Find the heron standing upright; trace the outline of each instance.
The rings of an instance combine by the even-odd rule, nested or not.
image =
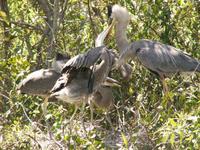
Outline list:
[[[114,22],[115,24],[115,35],[117,46],[120,50],[120,56],[116,66],[120,66],[124,64],[127,60],[137,58],[139,62],[148,69],[159,76],[161,80],[163,85],[163,89],[164,93],[168,92],[168,88],[166,83],[165,82],[165,78],[171,75],[176,73],[187,72],[196,72],[194,71],[200,72],[200,61],[193,59],[192,57],[178,49],[169,45],[163,44],[159,42],[155,41],[149,40],[144,39],[129,43],[126,35],[126,30],[130,20],[130,16],[128,10],[125,8],[118,5],[114,5],[111,10],[112,25]]]

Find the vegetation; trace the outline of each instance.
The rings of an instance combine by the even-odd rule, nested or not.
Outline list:
[[[132,0],[93,1],[85,0],[81,1],[75,0],[23,0],[19,1],[13,0],[0,0],[0,102],[0,149],[110,149],[137,149],[141,150],[146,149],[168,149],[170,150],[185,149],[189,150],[200,149],[200,74],[192,74],[185,77],[179,76],[175,76],[167,81],[170,87],[170,91],[169,95],[171,100],[169,106],[169,100],[162,93],[162,87],[159,80],[147,70],[135,62],[131,62],[134,70],[130,81],[123,80],[117,71],[112,72],[112,76],[121,82],[122,88],[114,88],[113,91],[115,97],[114,106],[108,113],[112,121],[113,127],[109,125],[105,118],[104,111],[95,108],[95,113],[93,127],[90,123],[90,115],[88,105],[85,109],[84,118],[79,111],[74,120],[70,124],[68,121],[73,112],[74,106],[62,103],[50,103],[48,107],[48,115],[44,117],[41,109],[41,105],[43,101],[42,97],[37,97],[25,95],[18,95],[16,91],[16,85],[29,73],[40,68],[47,68],[56,52],[68,53],[73,56],[85,51],[94,46],[94,40],[97,36],[107,25],[107,5],[116,3],[120,4],[128,9],[132,15],[132,19],[127,32],[128,38],[132,41],[144,38],[156,40],[168,44],[172,45],[190,54],[194,57],[200,60],[200,1],[179,0],[175,1],[170,0],[166,1],[156,0]],[[106,41],[106,45],[111,48],[116,48],[114,37],[113,35]]]

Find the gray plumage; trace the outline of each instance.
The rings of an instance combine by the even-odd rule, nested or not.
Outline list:
[[[62,70],[62,76],[63,77],[59,78],[51,92],[52,92],[51,96],[55,96],[57,98],[69,103],[75,103],[73,104],[81,103],[88,100],[88,97],[92,92],[97,90],[106,79],[111,68],[112,60],[110,60],[109,52],[107,48],[103,46],[95,48],[94,48],[83,54],[80,54],[70,59],[65,65]],[[101,60],[100,64],[95,65],[100,58]],[[91,86],[92,90],[89,90]]]
[[[62,68],[67,61],[68,59],[69,58],[61,54],[57,54],[56,58],[54,59],[53,64],[51,69],[42,69],[35,71],[31,73],[24,79],[18,84],[17,89],[18,93],[23,94],[35,95],[40,96],[47,97],[50,93],[50,91],[56,82],[57,80],[61,75],[60,70],[61,72],[60,68]]]
[[[92,100],[96,106],[101,108],[108,109],[113,106],[114,96],[113,98],[112,88],[107,86],[100,86],[97,91],[94,92],[91,97]]]
[[[133,59],[135,57],[147,68],[156,73],[160,75],[168,76],[175,73],[187,72],[191,72],[196,71],[200,72],[200,63],[199,61],[194,59],[190,56],[175,48],[171,46],[160,43],[155,41],[147,40],[142,40],[134,42],[120,55],[120,56],[118,64],[123,64],[123,61],[125,61],[131,58]]]
[[[52,88],[57,80],[61,75],[61,74],[52,69],[42,69],[31,73],[18,85],[17,89],[20,94],[28,94],[32,95],[43,96],[45,97],[49,95],[49,92]]]
[[[70,58],[70,57],[67,53],[67,55],[60,54],[62,53],[57,53],[55,58],[53,60],[51,67],[52,68],[56,71],[58,72],[62,72],[61,71],[64,65]]]
[[[112,10],[111,17],[115,23],[115,33],[117,45],[120,50],[120,54],[119,59],[116,66],[120,66],[124,64],[127,60],[136,58],[140,62],[147,68],[153,72],[159,75],[163,83],[163,86],[167,92],[167,88],[165,83],[164,82],[164,78],[172,74],[184,72],[193,72],[195,71],[200,72],[200,63],[199,61],[194,59],[180,50],[176,48],[169,45],[163,44],[162,43],[150,40],[142,40],[136,41],[130,44],[129,43],[127,39],[126,33],[126,29],[128,24],[130,20],[130,16],[126,8],[124,8],[118,5],[113,5]]]
[[[128,59],[132,59],[136,57],[144,66],[153,71],[159,74],[167,75],[172,73],[183,72],[200,71],[200,68],[199,61],[192,58],[188,55],[184,53],[180,50],[174,47],[154,41],[150,40],[141,40],[134,42],[130,44],[129,43],[126,36],[126,29],[128,24],[130,20],[130,16],[126,8],[124,8],[118,5],[114,5],[112,9],[112,13],[111,16],[114,20],[116,23],[116,38],[117,44],[120,50],[120,57],[117,65],[121,65],[125,63]]]
[[[94,64],[103,52],[107,52],[105,51],[104,50],[105,46],[99,46],[101,47],[92,48],[86,52],[87,53],[77,55],[70,59],[64,66],[61,72],[62,73],[66,72],[70,66],[71,67],[76,68],[76,69],[85,67],[86,68],[91,68],[89,67],[94,65]]]
[[[102,43],[104,43],[104,39],[108,36],[111,30],[114,25],[114,22],[112,22],[111,25],[110,25],[103,31],[98,35],[95,41],[95,47],[101,46],[105,44]],[[119,67],[119,70],[121,74],[124,79],[129,79],[131,78],[132,68],[128,63],[126,63]],[[115,53],[112,49],[112,55],[114,62],[112,63],[116,63],[117,59],[118,61],[118,57],[117,53]]]

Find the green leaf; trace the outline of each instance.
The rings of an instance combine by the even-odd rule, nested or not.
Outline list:
[[[8,17],[7,16],[5,12],[0,10],[0,17],[4,19],[4,18]]]
[[[9,22],[9,21],[5,12],[0,10],[0,19],[1,17],[3,21],[5,21],[8,26]]]
[[[173,146],[175,142],[175,134],[173,132],[170,136],[170,142]]]
[[[170,118],[169,121],[170,124],[175,127],[177,126],[177,123],[173,120],[175,119]]]
[[[126,147],[128,147],[128,141],[125,135],[123,134],[125,133],[121,133],[123,142]]]

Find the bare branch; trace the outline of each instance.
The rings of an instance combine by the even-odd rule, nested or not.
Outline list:
[[[56,38],[56,34],[58,22],[59,8],[59,4],[58,0],[55,0],[54,3],[54,11],[53,15],[54,13],[53,18],[53,25],[52,30],[53,38],[51,42],[54,42]]]
[[[47,18],[47,22],[50,22],[48,20],[53,17],[51,16],[53,15],[52,12],[54,11],[52,11],[50,6],[48,2],[49,1],[43,0],[38,0],[38,2],[40,6],[44,12]]]
[[[91,26],[92,29],[94,34],[93,36],[93,40],[95,44],[95,39],[97,35],[94,27],[95,26],[93,20],[92,19],[90,5],[90,0],[88,0],[87,4],[88,6],[89,18],[90,18]]]

